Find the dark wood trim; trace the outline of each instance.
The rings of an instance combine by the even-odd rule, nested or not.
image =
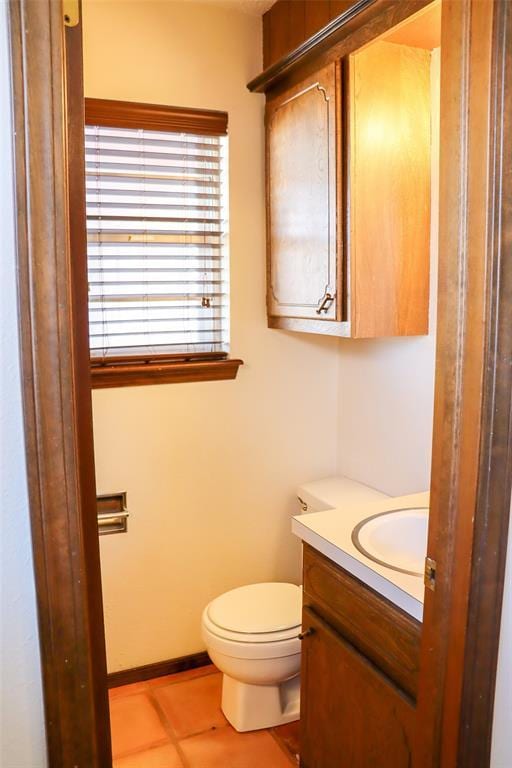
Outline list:
[[[315,55],[322,48],[329,47],[338,39],[340,35],[345,33],[348,23],[354,19],[363,11],[378,0],[356,0],[353,5],[289,53],[284,56],[250,81],[246,87],[252,92],[265,92],[292,70],[302,64],[305,59]]]
[[[511,412],[511,350],[510,307],[512,284],[512,262],[504,248],[510,249],[510,158],[504,155],[503,141],[510,136],[510,10],[508,2],[481,2],[477,0],[443,0],[442,16],[439,305],[431,497],[428,553],[437,563],[435,591],[426,590],[420,668],[415,768],[485,767],[489,765],[495,679],[510,499]]]
[[[176,658],[148,664],[108,674],[108,687],[113,688],[144,681],[152,679],[206,666],[212,663],[207,651],[200,652]]]
[[[76,766],[80,768],[109,768],[111,759],[100,568],[96,514],[87,328],[83,323],[83,295],[77,274],[84,262],[71,258],[71,246],[81,247],[85,231],[82,193],[72,218],[69,211],[76,203],[76,187],[83,179],[82,139],[69,155],[69,141],[75,142],[82,129],[81,28],[64,29],[61,4],[46,0],[15,0],[9,6],[15,150],[18,276],[22,379],[29,496],[43,682],[48,759],[49,766]]]
[[[227,112],[142,103],[104,99],[85,98],[85,123],[89,125],[128,128],[136,128],[148,130],[184,132],[207,135],[224,135],[228,133],[228,116]]]
[[[91,380],[93,389],[148,385],[168,383],[179,383],[224,380],[231,380],[236,378],[239,368],[244,362],[239,359],[221,359],[217,360],[196,360],[188,362],[155,362],[127,365],[114,364],[110,365],[108,363],[91,367]]]
[[[512,6],[509,1],[497,5],[494,19],[491,104],[490,189],[488,247],[491,264],[488,280],[489,302],[483,389],[482,428],[468,620],[458,758],[458,764],[467,768],[479,768],[490,763],[494,699],[508,535],[512,478],[512,382],[510,371],[512,356],[512,328],[510,311],[512,299],[512,269],[510,263],[512,251],[512,170],[510,153],[512,145]]]

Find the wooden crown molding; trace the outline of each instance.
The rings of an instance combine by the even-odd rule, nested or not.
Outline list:
[[[356,0],[353,5],[289,53],[280,59],[254,78],[246,85],[250,92],[266,92],[284,77],[318,52],[330,46],[337,41],[340,35],[345,33],[347,25],[368,7],[374,4],[378,0]]]
[[[210,135],[226,135],[228,131],[228,114],[222,111],[204,110],[152,104],[93,98],[85,98],[85,124],[92,125],[161,131],[168,131]]]

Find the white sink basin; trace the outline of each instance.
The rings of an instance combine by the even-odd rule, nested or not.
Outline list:
[[[368,558],[391,569],[419,577],[423,576],[425,559],[427,547],[428,517],[428,507],[413,507],[390,510],[367,518],[357,525],[352,532],[352,540],[357,549]]]

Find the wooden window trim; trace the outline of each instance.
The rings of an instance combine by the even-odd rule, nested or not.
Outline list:
[[[111,127],[165,131],[185,132],[206,135],[228,135],[228,114],[222,111],[206,110],[115,100],[91,98],[85,98],[85,124]]]
[[[208,381],[231,380],[235,379],[239,368],[244,362],[240,359],[232,359],[227,357],[221,357],[206,359],[200,356],[183,360],[170,360],[168,356],[161,359],[157,357],[146,361],[139,359],[131,363],[129,361],[117,362],[113,359],[91,364],[91,384],[93,389],[171,383],[202,382]]]
[[[150,358],[142,354],[95,359],[91,357],[91,384],[93,389],[165,383],[179,383],[236,379],[242,360],[228,358],[227,354],[214,353],[181,355],[155,355]],[[85,98],[85,124],[110,127],[185,132],[204,135],[228,135],[228,113],[219,111],[194,109],[106,99]]]

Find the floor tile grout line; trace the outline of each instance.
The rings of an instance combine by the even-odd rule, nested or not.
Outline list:
[[[172,726],[159,702],[150,689],[148,693],[148,698],[155,709],[172,743],[176,750],[184,768],[191,768],[190,764],[185,755],[180,745],[179,740]]]
[[[220,731],[227,729],[233,728],[228,721],[226,724],[219,726],[210,726],[203,730],[196,732],[190,733],[178,739],[181,742],[187,741],[190,739],[210,733]]]
[[[170,739],[166,738],[151,742],[150,742],[141,747],[134,749],[127,750],[117,754],[113,758],[114,763],[119,760],[134,756],[169,744],[169,740]]]
[[[114,700],[118,698],[123,698],[147,692],[148,689],[159,688],[168,685],[182,684],[191,680],[199,679],[206,676],[217,673],[218,669],[214,668],[184,680],[170,680],[164,681],[164,676],[149,679],[145,681],[140,681],[133,683],[129,683],[124,686],[116,686],[108,689],[109,699]],[[133,685],[139,685],[144,686],[137,690],[114,694],[109,693],[112,691],[119,691]],[[179,675],[185,673],[173,673],[173,675]],[[161,679],[161,682],[154,682]]]

